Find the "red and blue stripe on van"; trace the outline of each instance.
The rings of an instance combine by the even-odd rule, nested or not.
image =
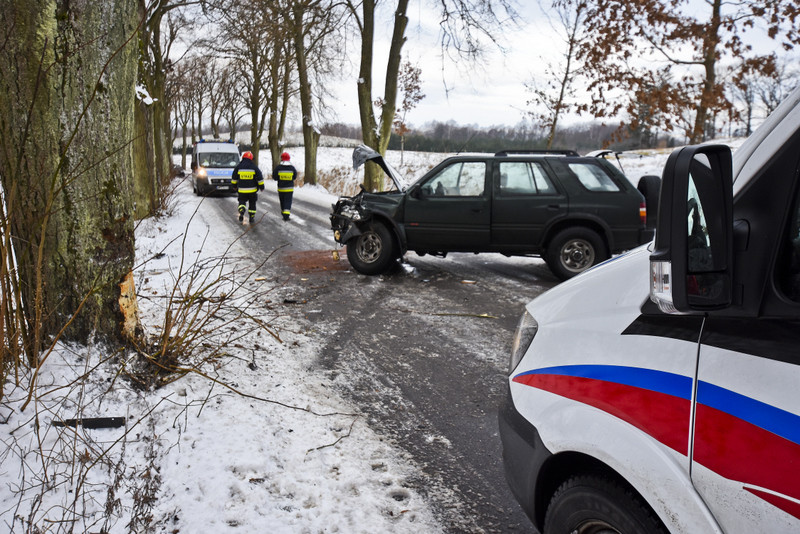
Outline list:
[[[742,483],[745,490],[800,519],[800,435],[800,416],[721,387],[702,381],[698,384],[694,460],[724,477]],[[688,456],[689,425],[691,409],[692,379],[682,375],[649,369],[621,366],[592,365],[553,366],[529,371],[514,376],[513,382],[543,390],[595,407],[631,424],[682,455]]]

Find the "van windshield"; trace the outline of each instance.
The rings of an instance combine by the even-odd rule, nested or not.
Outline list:
[[[229,152],[208,152],[206,153],[198,153],[198,164],[203,167],[222,168],[234,168],[240,159],[237,153]]]

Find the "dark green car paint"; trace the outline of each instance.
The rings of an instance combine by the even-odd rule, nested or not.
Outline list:
[[[334,207],[331,222],[337,241],[343,244],[357,236],[360,228],[369,221],[382,222],[393,232],[399,255],[411,250],[421,254],[445,254],[449,252],[497,252],[509,255],[546,255],[551,238],[563,230],[578,227],[588,228],[599,236],[606,250],[597,251],[598,261],[652,240],[653,231],[645,227],[639,210],[644,198],[620,171],[604,159],[591,157],[532,155],[467,155],[447,158],[404,191],[373,193],[363,191],[354,197],[342,197]],[[516,184],[535,189],[518,189],[509,184],[509,171],[516,171]],[[357,219],[346,216],[347,209],[360,213]]]

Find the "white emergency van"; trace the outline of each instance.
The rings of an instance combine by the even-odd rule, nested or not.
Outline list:
[[[211,193],[234,193],[235,189],[231,184],[231,178],[233,169],[241,160],[238,146],[232,142],[201,140],[193,145],[191,164],[193,190],[196,195],[205,195]]]
[[[609,261],[551,289],[528,304],[515,335],[507,401],[498,414],[506,476],[513,493],[538,530],[546,534],[587,533],[800,533],[800,89],[796,90],[733,155],[727,146],[705,145],[680,148],[670,156],[663,173],[655,242]]]

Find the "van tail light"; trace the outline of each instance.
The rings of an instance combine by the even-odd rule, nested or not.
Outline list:
[[[640,220],[643,225],[646,224],[647,220],[647,212],[646,203],[641,201],[639,209]]]

